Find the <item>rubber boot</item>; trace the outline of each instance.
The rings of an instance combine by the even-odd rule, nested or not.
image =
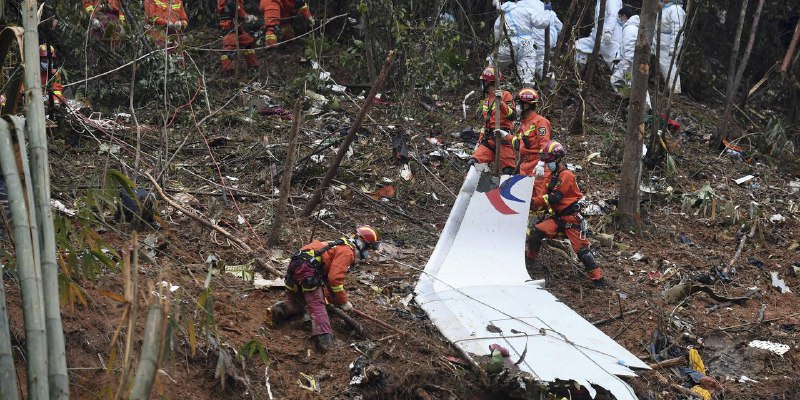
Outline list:
[[[292,24],[285,24],[280,26],[281,34],[281,40],[284,41],[294,39],[295,36],[293,26]]]
[[[578,251],[577,255],[583,264],[588,276],[592,282],[595,288],[602,289],[607,288],[608,284],[603,277],[602,270],[597,265],[592,252],[587,246]]]
[[[329,333],[327,334],[323,334],[315,336],[316,344],[316,348],[320,353],[325,354],[333,347],[334,343],[333,335]]]
[[[260,63],[256,55],[253,50],[248,50],[246,54],[245,55],[245,60],[247,64],[250,69],[257,69],[260,65]]]
[[[284,302],[278,302],[270,308],[270,312],[272,325],[275,328],[279,327],[285,323],[287,318],[287,313],[286,306]]]

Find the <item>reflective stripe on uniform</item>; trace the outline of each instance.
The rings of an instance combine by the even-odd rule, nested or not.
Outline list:
[[[92,13],[94,10],[94,6],[92,5],[90,5],[86,7],[85,10],[88,13]]]
[[[340,285],[336,286],[331,286],[330,288],[332,292],[340,292],[344,291],[344,287],[343,285]]]

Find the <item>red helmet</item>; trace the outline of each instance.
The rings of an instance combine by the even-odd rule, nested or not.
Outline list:
[[[40,58],[47,58],[47,47],[45,44],[41,44],[39,47]],[[53,46],[50,46],[50,51],[52,58],[56,58],[57,54]]]
[[[491,66],[487,66],[483,71],[480,79],[488,83],[493,83],[497,81],[502,80],[502,74],[496,68]]]
[[[533,104],[537,105],[541,104],[541,97],[539,93],[536,89],[528,87],[529,88],[524,88],[519,91],[517,95],[517,100],[523,103],[529,104]]]
[[[379,249],[380,241],[380,236],[377,230],[368,225],[361,225],[356,228],[357,238],[362,240],[365,243],[369,245],[368,247],[375,250]]]
[[[546,162],[553,162],[558,160],[562,158],[566,155],[566,150],[562,144],[554,140],[550,140],[542,146],[540,150],[539,157],[541,161]]]

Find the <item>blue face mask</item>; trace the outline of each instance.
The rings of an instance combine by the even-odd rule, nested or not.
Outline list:
[[[617,22],[618,26],[623,27],[625,22],[624,22],[620,19],[619,18]]]
[[[553,172],[555,171],[557,167],[557,163],[555,162],[549,162],[545,164],[549,170]]]

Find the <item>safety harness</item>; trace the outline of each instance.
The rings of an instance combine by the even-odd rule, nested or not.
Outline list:
[[[309,249],[305,250],[300,250],[291,256],[290,261],[285,278],[285,286],[293,291],[297,289],[293,278],[296,270],[306,264],[313,269],[314,274],[300,282],[299,282],[304,291],[311,291],[322,285],[329,285],[329,290],[333,291],[330,287],[324,274],[322,256],[325,252],[337,246],[349,244],[349,238],[343,237],[333,241],[318,250]]]
[[[491,102],[488,106],[483,105],[484,110],[487,114],[484,120],[484,128],[479,143],[490,149],[493,153],[495,150],[495,145],[490,144],[489,140],[494,138],[493,134],[489,133],[493,131],[489,125],[494,119],[494,115],[495,105],[496,99],[493,98]],[[506,115],[507,120],[508,119],[512,118],[514,114],[513,108],[509,107],[510,109],[508,115]],[[509,144],[507,140],[502,139],[500,144]],[[502,105],[497,107],[498,111]],[[499,127],[495,127],[495,129],[502,129]]]
[[[585,220],[579,212],[580,210],[580,205],[577,200],[559,212],[555,212],[550,206],[551,217],[555,220],[557,227],[559,233],[564,233],[568,229],[575,229],[580,231],[582,238],[585,237],[587,228]],[[563,167],[556,172],[552,174],[546,193],[549,198],[552,195],[553,191],[558,183],[560,174],[563,170]],[[562,217],[569,215],[574,215],[579,222],[577,223],[570,223],[563,220]]]

